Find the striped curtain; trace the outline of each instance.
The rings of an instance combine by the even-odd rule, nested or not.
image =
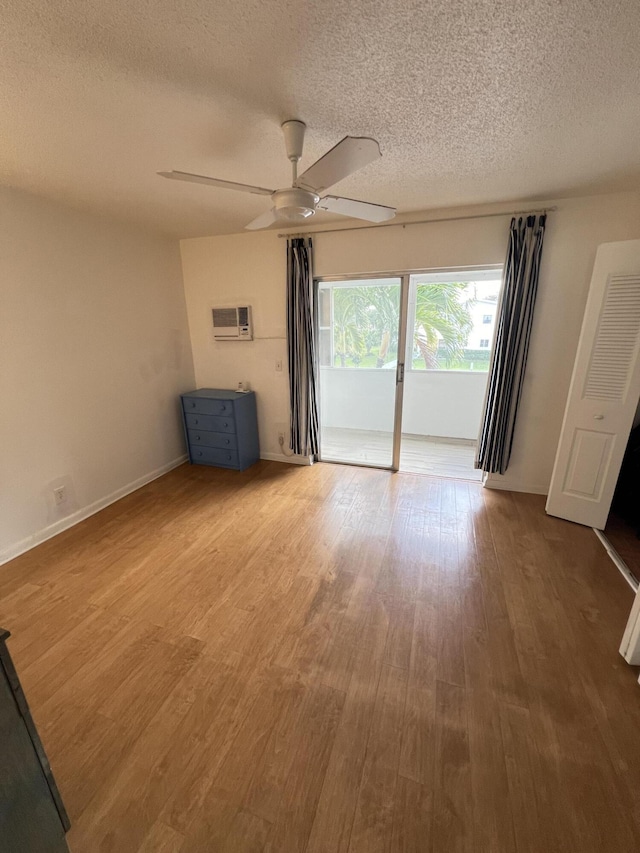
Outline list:
[[[505,473],[509,463],[527,359],[539,274],[546,220],[546,215],[541,215],[536,224],[536,216],[530,215],[525,218],[511,219],[508,249],[504,268],[502,291],[497,313],[497,327],[482,420],[482,429],[478,445],[475,467],[487,473]]]
[[[295,454],[316,456],[319,449],[319,434],[316,383],[316,349],[315,334],[316,308],[312,268],[312,239],[292,239],[287,242],[287,331],[290,396],[290,448]]]

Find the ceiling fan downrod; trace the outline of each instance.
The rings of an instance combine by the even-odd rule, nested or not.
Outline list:
[[[302,156],[306,128],[306,124],[299,120],[286,120],[281,126],[285,141],[285,145],[287,156],[292,164],[292,180],[294,187],[297,180],[297,165]]]

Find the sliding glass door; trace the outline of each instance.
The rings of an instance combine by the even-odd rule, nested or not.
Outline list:
[[[318,345],[319,363],[320,456],[321,460],[478,480],[480,474],[474,469],[475,445],[484,398],[502,270],[488,267],[481,269],[459,269],[318,281]]]
[[[501,282],[501,269],[493,268],[479,270],[465,269],[411,274],[409,287],[407,347],[405,368],[400,471],[480,481],[482,473],[474,467],[477,440],[485,397]]]
[[[395,438],[400,418],[405,344],[405,321],[408,281],[405,276],[318,282],[318,332],[321,439],[321,460],[397,469],[399,454],[399,435]]]

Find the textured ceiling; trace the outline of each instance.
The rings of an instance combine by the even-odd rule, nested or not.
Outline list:
[[[270,205],[266,198],[164,180],[154,174],[159,169],[180,169],[263,186],[287,187],[290,176],[279,125],[285,118],[301,118],[308,124],[303,169],[346,134],[376,136],[384,158],[337,185],[334,192],[398,207],[402,211],[511,199],[575,195],[640,187],[640,3],[636,0],[532,0],[523,5],[512,0],[132,0],[4,0],[0,41],[0,182],[93,210],[121,217],[178,237],[237,231]]]

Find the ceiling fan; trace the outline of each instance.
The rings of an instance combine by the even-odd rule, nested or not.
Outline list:
[[[323,210],[358,219],[374,222],[380,222],[394,218],[396,210],[391,207],[330,195],[320,196],[323,192],[336,183],[382,156],[378,142],[372,138],[347,136],[326,153],[301,175],[297,176],[297,166],[302,154],[306,124],[298,120],[287,120],[282,125],[287,155],[292,164],[292,187],[273,190],[180,171],[158,172],[162,177],[251,193],[271,196],[273,208],[252,221],[245,228],[251,230],[265,228],[277,221],[292,223],[303,221],[315,214],[316,210]]]

